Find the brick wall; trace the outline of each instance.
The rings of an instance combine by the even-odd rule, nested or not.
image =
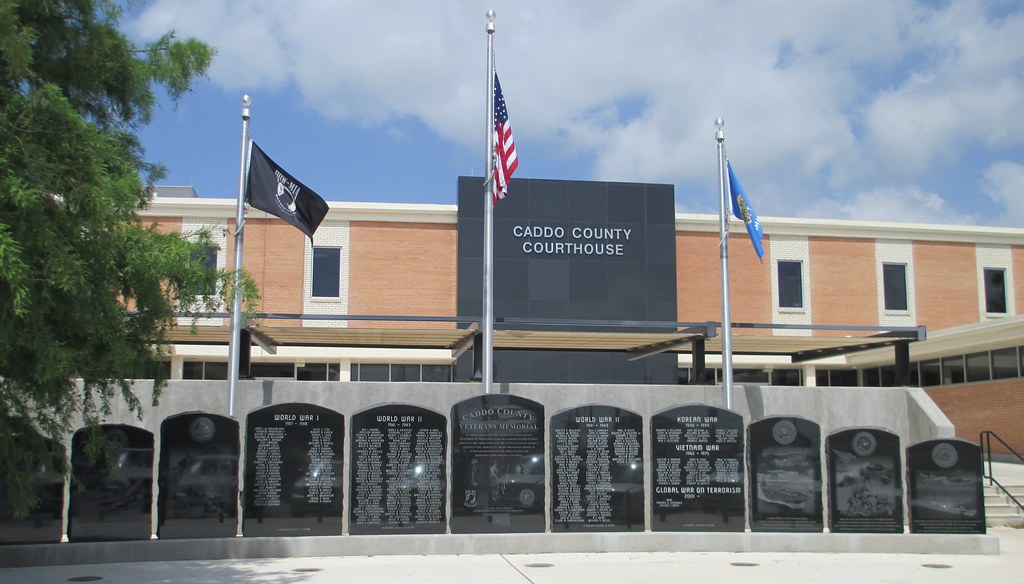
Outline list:
[[[1011,251],[1012,267],[1014,279],[1012,283],[1015,297],[1015,306],[1018,313],[1024,313],[1024,246],[1011,246]]]
[[[953,423],[958,437],[978,443],[980,431],[990,430],[995,432],[1019,453],[1024,453],[1024,402],[1021,398],[1024,393],[1024,378],[1013,379],[946,386],[926,389],[926,392]],[[1001,447],[993,443],[993,452],[1007,452]]]
[[[375,222],[351,222],[350,227],[350,271],[349,310],[350,314],[392,315],[455,316],[457,295],[457,230],[454,224],[430,224]],[[377,326],[415,328],[447,328],[455,326],[447,323],[380,323],[355,321],[348,324],[352,327],[368,327]]]
[[[914,268],[917,322],[932,331],[970,323],[978,322],[979,284],[976,271],[975,246],[971,244],[930,242],[914,242]]]
[[[261,296],[258,311],[277,313],[302,313],[304,254],[306,236],[291,225],[273,217],[265,219],[251,217],[246,218],[243,246],[243,266],[254,278],[259,288]],[[227,254],[229,268],[234,266],[234,218],[228,222],[230,236],[227,242]],[[298,326],[298,320],[270,320],[263,323],[268,326]]]
[[[874,240],[862,239],[828,239],[813,237],[808,240],[811,267],[810,280],[814,324],[831,325],[874,325],[878,323],[877,291]],[[849,333],[845,331],[814,331],[816,336],[841,336]]]
[[[677,305],[678,320],[686,322],[721,321],[721,262],[718,245],[719,237],[717,233],[676,231]],[[731,314],[733,322],[771,322],[771,293],[769,245],[768,238],[764,238],[765,263],[761,264],[753,250],[746,231],[741,234],[730,234],[729,246]],[[743,329],[742,334],[767,334],[771,331]]]

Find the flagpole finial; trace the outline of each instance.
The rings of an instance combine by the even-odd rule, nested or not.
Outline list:
[[[495,16],[495,12],[492,10],[488,10],[486,14],[487,26],[486,30],[488,34],[493,34],[495,31],[494,24]]]
[[[248,120],[250,117],[249,107],[251,104],[251,100],[249,94],[244,94],[242,98],[242,103],[243,107],[242,112],[242,116],[243,120]]]
[[[724,135],[723,130],[725,123],[723,119],[719,117],[715,119],[716,135],[716,139],[719,143],[724,142]]]

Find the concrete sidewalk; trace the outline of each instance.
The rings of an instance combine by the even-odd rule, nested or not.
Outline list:
[[[644,582],[787,583],[856,583],[875,582],[898,583],[928,582],[932,584],[972,582],[991,584],[1019,582],[1024,571],[1024,529],[992,528],[989,533],[1000,538],[1000,555],[776,553],[681,552],[491,555],[371,556],[279,558],[243,560],[186,561],[81,565],[0,569],[0,582],[15,584],[95,581],[105,584],[203,584],[207,583],[288,584],[413,582],[448,584],[462,582],[497,584],[583,582],[587,584]]]

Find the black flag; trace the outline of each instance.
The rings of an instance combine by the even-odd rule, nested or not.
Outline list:
[[[312,239],[313,235],[327,213],[329,208],[327,203],[316,193],[297,180],[270,159],[256,144],[252,142],[246,197],[251,206],[276,216],[293,225]]]

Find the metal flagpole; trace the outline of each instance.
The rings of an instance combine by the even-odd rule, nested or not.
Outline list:
[[[483,278],[483,339],[482,374],[485,394],[491,394],[493,387],[493,217],[494,203],[491,184],[494,180],[495,157],[494,120],[494,77],[493,41],[495,12],[489,9],[486,14],[487,50],[487,124],[486,128],[487,158],[485,168],[484,195],[484,255]]]
[[[239,364],[242,296],[240,291],[243,250],[243,244],[245,213],[245,191],[248,166],[248,157],[249,125],[250,115],[249,106],[251,102],[248,95],[244,95],[242,102],[242,134],[238,197],[237,202],[235,230],[233,288],[233,302],[230,329],[229,354],[229,403],[228,416],[234,416],[237,389],[239,374]]]
[[[723,127],[725,122],[719,117],[715,122],[718,147],[719,182],[720,188],[720,247],[721,269],[722,311],[722,363],[724,396],[726,409],[733,409],[733,365],[732,361],[731,322],[729,280],[728,255],[728,233],[729,211],[728,197],[726,185],[726,162]]]

